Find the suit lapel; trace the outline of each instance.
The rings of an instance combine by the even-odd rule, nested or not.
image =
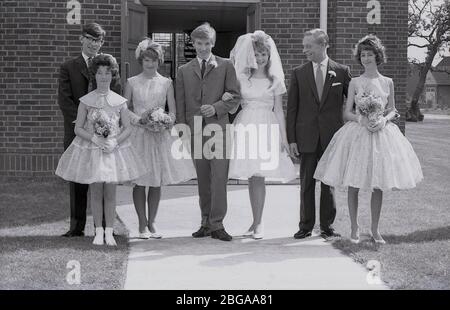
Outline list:
[[[307,79],[315,97],[317,103],[319,103],[319,97],[316,86],[315,81],[313,69],[313,63],[311,62],[309,62],[308,69],[308,79]]]
[[[201,71],[199,63],[197,58],[194,58],[192,61],[192,69],[197,76],[198,76],[200,80],[202,79],[201,75]]]
[[[320,104],[320,107],[322,107],[326,99],[334,78],[329,74],[327,73],[330,71],[335,71],[335,67],[334,62],[330,59],[329,58],[328,65],[326,72],[326,77],[323,92]]]
[[[209,72],[217,66],[217,61],[215,55],[211,55],[211,57],[208,63],[207,62],[207,67],[205,71],[204,78],[206,77]]]
[[[78,64],[79,69],[83,76],[85,76],[88,81],[89,79],[89,75],[87,66],[85,61],[82,55],[80,55],[76,60],[77,66]]]

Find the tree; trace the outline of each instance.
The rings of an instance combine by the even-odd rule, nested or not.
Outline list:
[[[410,39],[407,45],[427,49],[425,61],[422,63],[416,63],[419,68],[419,79],[411,100],[410,106],[408,110],[406,120],[413,121],[423,120],[423,116],[420,111],[418,102],[424,88],[426,77],[432,65],[433,60],[438,52],[443,50],[450,45],[450,1],[428,0],[409,0],[409,8],[408,13],[409,17],[408,24],[408,35]]]

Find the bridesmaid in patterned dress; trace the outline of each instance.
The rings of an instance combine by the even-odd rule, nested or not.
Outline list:
[[[131,138],[133,146],[146,166],[146,173],[138,179],[132,181],[133,186],[133,199],[139,222],[139,237],[143,239],[153,238],[158,239],[162,237],[157,231],[154,223],[160,201],[162,185],[174,184],[186,181],[196,177],[192,159],[175,159],[171,152],[171,148],[177,137],[171,136],[170,129],[164,129],[158,132],[151,131],[138,123],[144,112],[151,108],[158,107],[165,109],[166,102],[168,103],[169,113],[175,115],[176,110],[172,80],[162,76],[157,71],[159,66],[164,60],[162,46],[146,38],[138,46],[136,50],[136,57],[143,70],[141,73],[128,79],[125,91],[125,96],[128,100],[131,113],[131,122],[133,126],[133,132]],[[148,219],[146,213],[146,201],[148,205]],[[148,187],[148,194],[146,198],[146,187]]]

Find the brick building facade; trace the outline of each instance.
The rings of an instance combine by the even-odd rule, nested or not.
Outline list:
[[[95,21],[103,25],[107,33],[106,41],[101,50],[115,56],[123,62],[124,44],[124,15],[126,0],[49,0],[19,1],[1,0],[0,8],[0,176],[19,177],[52,177],[63,148],[63,128],[62,115],[57,104],[57,82],[59,66],[62,62],[80,53],[79,35],[81,27],[77,19],[82,24]],[[320,26],[320,5],[325,3],[327,10],[327,30],[331,40],[329,56],[339,62],[350,65],[353,75],[360,75],[360,66],[352,59],[351,50],[358,39],[369,33],[376,33],[386,45],[388,62],[381,67],[381,73],[394,78],[397,108],[403,116],[399,124],[404,131],[407,68],[407,27],[408,9],[407,0],[378,1],[356,0],[258,0],[202,1],[188,1],[199,10],[206,5],[211,13],[226,9],[247,9],[251,6],[256,8],[256,14],[252,15],[254,24],[272,36],[278,46],[288,81],[291,69],[307,61],[302,52],[302,35],[305,30]],[[157,0],[141,0],[141,6],[155,9],[160,6],[172,8],[187,1]],[[137,1],[128,1],[129,5],[134,5]],[[79,8],[80,15],[73,14]]]

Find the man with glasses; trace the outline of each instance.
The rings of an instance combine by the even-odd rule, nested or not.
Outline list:
[[[75,137],[74,128],[79,102],[79,98],[85,95],[90,91],[90,75],[88,69],[93,57],[96,56],[103,44],[106,32],[98,23],[91,23],[83,26],[80,41],[82,46],[80,55],[63,63],[60,68],[58,95],[58,104],[62,112],[64,120],[64,149],[67,148]],[[86,221],[87,195],[89,185],[70,182],[70,229],[62,236],[69,237],[84,236],[84,229]],[[120,94],[121,90],[120,84],[111,85],[112,90]]]

